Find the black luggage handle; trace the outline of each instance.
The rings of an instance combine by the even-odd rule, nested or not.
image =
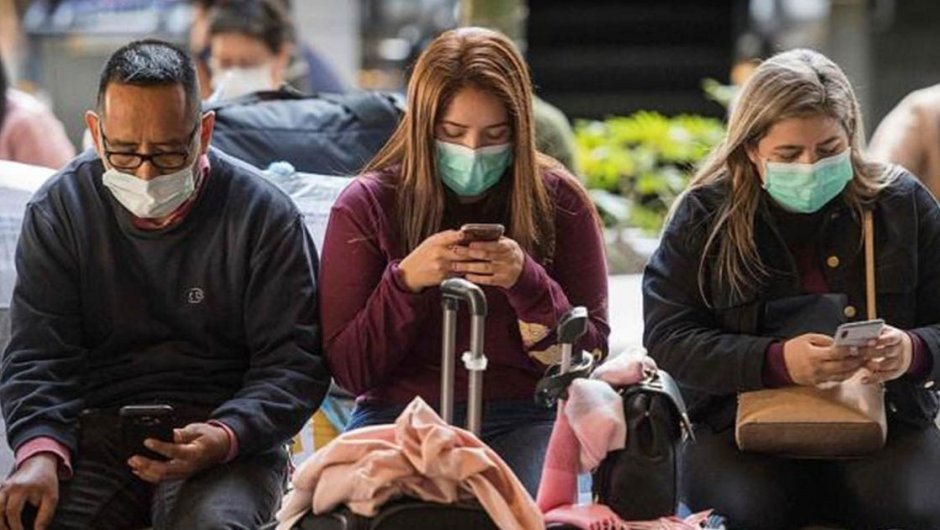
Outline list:
[[[593,369],[593,358],[589,355],[583,354],[577,359],[573,359],[574,344],[586,333],[589,314],[586,308],[582,306],[575,306],[562,316],[556,328],[556,337],[561,350],[561,358],[559,364],[551,366],[547,371],[545,376],[537,383],[534,399],[536,403],[547,408],[553,407],[558,398],[567,398],[567,388],[574,379],[588,377]]]

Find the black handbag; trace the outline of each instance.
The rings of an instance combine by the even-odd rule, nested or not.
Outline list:
[[[623,398],[624,413],[627,424],[626,448],[608,454],[593,474],[592,491],[595,502],[606,505],[626,521],[652,520],[676,514],[678,504],[678,460],[683,436],[693,436],[685,405],[675,381],[668,373],[660,370],[643,381],[619,390]]]

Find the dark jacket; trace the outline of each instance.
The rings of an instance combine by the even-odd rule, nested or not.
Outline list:
[[[38,436],[50,436],[75,451],[77,420],[81,409],[158,402],[207,408],[236,433],[242,455],[270,450],[296,433],[322,399],[330,381],[321,352],[316,296],[316,253],[299,212],[287,196],[263,178],[256,169],[211,149],[209,178],[186,218],[178,226],[156,231],[141,231],[102,183],[103,163],[91,151],[77,158],[40,189],[27,206],[16,256],[18,279],[12,302],[12,336],[0,368],[0,398],[12,448]]]
[[[717,183],[691,191],[679,205],[645,271],[643,283],[645,324],[644,343],[653,358],[681,384],[694,421],[704,421],[719,430],[733,425],[737,393],[764,388],[762,377],[767,348],[776,338],[761,332],[774,324],[768,321],[768,303],[784,298],[804,295],[796,263],[775,225],[765,194],[755,220],[754,235],[762,261],[772,270],[769,278],[738,296],[718,286],[714,267],[707,268],[705,291],[712,304],[707,305],[698,286],[699,263],[720,205],[728,193],[727,183]],[[934,420],[939,404],[932,384],[940,375],[940,207],[932,195],[909,173],[898,168],[899,176],[874,202],[877,306],[878,316],[894,327],[915,333],[925,342],[931,368],[925,381],[913,381],[906,376],[886,384],[889,419],[924,425]],[[817,237],[820,263],[830,292],[845,294],[845,306],[837,309],[839,321],[865,320],[864,256],[860,220],[840,195],[824,207]],[[710,254],[705,262],[715,262]]]

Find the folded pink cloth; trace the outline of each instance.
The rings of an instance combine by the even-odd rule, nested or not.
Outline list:
[[[645,350],[637,349],[614,356],[595,369],[591,377],[605,381],[615,387],[624,387],[638,383],[657,370],[656,363],[651,357],[647,356]]]
[[[277,515],[279,530],[287,530],[310,509],[317,514],[329,512],[344,504],[357,514],[371,517],[388,501],[405,495],[432,502],[445,503],[476,499],[500,528],[526,530],[544,527],[541,512],[519,481],[501,458],[470,432],[448,425],[420,398],[415,398],[392,425],[368,427],[342,434],[303,463],[293,476],[293,491],[286,496]]]
[[[571,429],[564,411],[563,401],[559,403],[555,424],[548,444],[536,501],[543,514],[558,506],[576,504],[578,495],[577,486],[579,468],[579,446],[578,441]]]
[[[564,403],[564,413],[579,445],[579,453],[580,471],[592,471],[598,467],[608,452],[624,449],[627,435],[622,398],[609,384],[603,381],[588,379],[575,379],[568,388],[568,398]]]

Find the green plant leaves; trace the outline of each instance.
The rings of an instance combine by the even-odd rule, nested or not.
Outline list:
[[[670,205],[687,185],[690,176],[696,166],[724,136],[724,127],[718,119],[692,115],[682,115],[670,118],[656,112],[640,111],[630,116],[609,118],[603,121],[578,121],[575,126],[576,147],[580,166],[593,199],[608,226],[633,225],[650,232],[658,232]]]

